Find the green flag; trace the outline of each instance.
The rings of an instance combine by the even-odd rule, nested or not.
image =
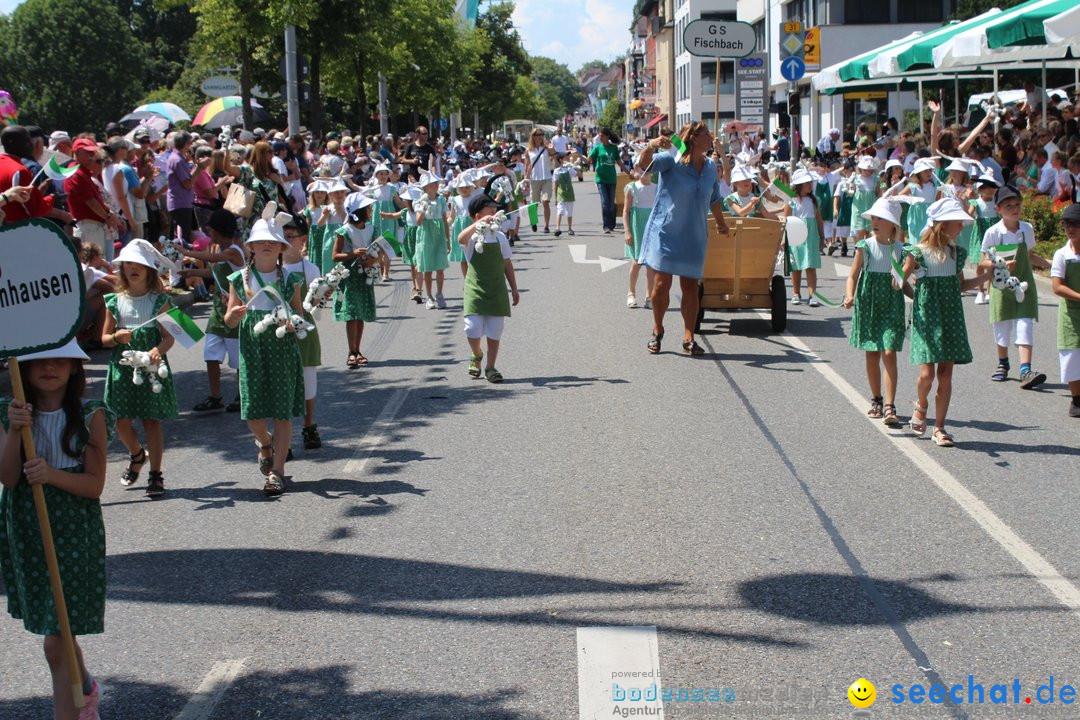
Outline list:
[[[774,180],[771,186],[776,189],[788,196],[790,198],[794,198],[796,195],[795,191],[783,182],[778,180]]]
[[[388,230],[383,233],[382,237],[386,241],[399,257],[402,255],[402,247],[396,238],[396,234],[392,230]]]
[[[539,203],[532,203],[526,207],[527,211],[530,225],[537,225],[539,221],[538,211]]]
[[[677,163],[686,152],[686,145],[680,136],[676,134],[673,134],[670,139],[670,140],[676,151],[675,159]]]
[[[184,348],[190,348],[203,338],[204,334],[190,317],[178,308],[172,308],[156,317],[159,324]]]

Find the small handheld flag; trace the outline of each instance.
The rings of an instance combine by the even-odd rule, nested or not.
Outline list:
[[[538,211],[538,203],[533,203],[527,206],[527,211],[530,225],[537,225],[539,220]]]
[[[675,159],[677,163],[686,153],[686,145],[680,136],[676,134],[673,134],[670,139],[670,140],[676,151]]]
[[[79,167],[78,163],[69,167],[65,167],[57,162],[57,156],[53,155],[43,168],[44,173],[51,179],[55,181],[62,181],[76,172]]]
[[[172,308],[157,316],[156,320],[175,340],[179,344],[186,349],[190,349],[204,337],[204,333],[199,329],[191,317],[178,308]]]
[[[771,183],[770,188],[774,188],[790,198],[794,198],[796,194],[794,190],[780,180],[775,180]]]
[[[401,244],[397,241],[395,233],[389,230],[383,233],[382,236],[383,240],[392,248],[396,256],[401,256],[402,250]]]

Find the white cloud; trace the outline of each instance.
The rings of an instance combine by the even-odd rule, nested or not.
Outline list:
[[[628,28],[630,9],[606,0],[558,0],[519,0],[512,18],[530,55],[544,55],[566,64],[573,72],[586,62],[595,59],[610,60],[625,53],[630,41]]]

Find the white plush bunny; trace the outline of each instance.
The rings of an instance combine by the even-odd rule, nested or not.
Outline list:
[[[167,378],[169,374],[168,367],[163,363],[152,363],[149,352],[143,351],[125,350],[121,355],[120,364],[133,368],[132,383],[137,386],[141,386],[146,379],[150,382],[152,392],[156,394],[162,392],[162,386],[158,378]]]
[[[345,278],[349,277],[351,271],[342,264],[337,264],[325,276],[314,279],[311,283],[303,305],[304,309],[310,312],[314,312],[327,306],[334,292]]]

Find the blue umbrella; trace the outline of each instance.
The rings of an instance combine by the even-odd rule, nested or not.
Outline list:
[[[191,122],[191,116],[186,113],[183,109],[172,103],[158,102],[141,105],[135,109],[135,112],[148,112],[164,117],[174,124],[181,121]]]

